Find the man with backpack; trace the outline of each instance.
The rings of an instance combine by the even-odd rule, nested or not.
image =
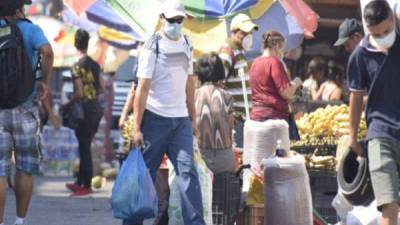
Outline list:
[[[26,217],[33,189],[33,175],[39,172],[40,151],[38,106],[37,101],[39,96],[46,96],[48,92],[47,87],[53,63],[53,53],[50,45],[40,28],[29,21],[25,18],[23,5],[32,3],[28,0],[1,0],[0,5],[0,178],[0,225],[3,225],[3,217],[5,205],[7,188],[7,177],[10,172],[10,158],[14,150],[16,168],[15,187],[17,214],[15,225],[26,225],[25,217]],[[41,80],[37,80],[35,73],[40,56],[42,75]]]
[[[163,25],[162,29],[146,42],[139,56],[139,62],[137,75],[139,80],[134,101],[134,124],[133,141],[136,146],[141,147],[147,143],[148,149],[142,153],[154,181],[165,152],[174,166],[177,175],[178,185],[180,195],[183,221],[185,225],[204,225],[201,190],[198,175],[194,163],[193,135],[196,124],[194,101],[195,82],[193,74],[193,48],[186,36],[181,33],[182,23],[186,16],[183,6],[179,0],[167,0],[164,5],[161,17]],[[128,221],[124,221],[124,225],[133,225]]]

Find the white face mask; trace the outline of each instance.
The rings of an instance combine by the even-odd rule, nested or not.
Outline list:
[[[167,21],[164,27],[164,31],[170,38],[174,38],[172,39],[178,38],[181,33],[182,28],[181,24],[175,23],[169,23]]]
[[[381,38],[376,38],[372,36],[370,36],[370,44],[375,47],[377,48],[386,49],[390,49],[393,45],[396,39],[396,31],[394,28],[393,31],[386,35],[385,37]]]
[[[242,45],[244,49],[245,50],[247,51],[251,49],[253,45],[253,35],[251,34],[247,34],[249,35],[245,36],[242,42]]]

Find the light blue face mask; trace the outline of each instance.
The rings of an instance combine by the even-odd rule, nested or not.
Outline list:
[[[164,27],[164,31],[167,36],[173,39],[174,39],[178,38],[181,33],[182,27],[182,25],[177,23],[169,23],[167,21]]]

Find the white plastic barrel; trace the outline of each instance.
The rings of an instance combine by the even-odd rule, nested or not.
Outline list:
[[[264,192],[265,200],[264,204],[265,210],[264,221],[264,225],[313,225],[312,208],[312,200],[308,174],[305,165],[304,157],[298,156],[293,156],[295,157],[283,158],[275,157],[263,160],[264,172]]]
[[[282,140],[282,146],[285,150],[289,150],[290,146],[288,123],[284,120],[268,120],[264,122],[260,122],[251,120],[246,120],[244,127],[244,141],[243,160],[243,164],[260,165],[262,160],[270,157],[275,154],[276,144],[278,139]],[[249,189],[249,177],[251,172],[245,169],[243,176],[243,186],[242,190],[246,193]]]

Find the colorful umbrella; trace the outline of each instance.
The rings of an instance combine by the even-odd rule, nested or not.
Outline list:
[[[214,51],[218,51],[222,44],[226,40],[228,33],[227,25],[226,20],[220,19],[222,20],[208,20],[210,21],[202,20],[192,19],[184,21],[184,33],[189,36],[193,44],[194,48],[194,55],[196,58],[200,57],[203,53]]]
[[[135,38],[136,40],[143,41],[142,37],[133,30],[128,24],[124,22],[118,14],[112,9],[110,7],[104,0],[97,0],[96,2],[89,7],[86,11],[87,18],[91,21],[119,31],[127,33]]]
[[[312,37],[312,33],[316,30],[318,16],[301,0],[281,0],[279,1],[267,0],[182,0],[188,14],[192,15],[194,19],[186,20],[184,27],[184,31],[193,41],[195,48],[195,55],[198,56],[204,52],[212,51],[217,51],[223,42],[229,36],[229,22],[227,18],[231,18],[237,12],[243,12],[248,14],[258,24],[261,29],[254,34],[255,39],[254,41],[255,45],[249,55],[254,55],[259,54],[261,47],[261,34],[266,31],[270,30],[274,30],[283,34],[288,42],[287,49],[297,48],[300,45],[304,37]],[[139,40],[145,40],[154,33],[159,21],[159,16],[163,0],[150,0],[142,1],[120,0],[98,0],[87,7],[87,12],[88,18],[98,23],[124,31],[131,29],[138,35],[130,35]],[[116,21],[110,21],[110,17],[120,19]],[[111,13],[118,14],[120,18],[116,17]]]
[[[106,42],[112,46],[121,49],[127,50],[136,48],[138,43],[136,39],[139,39],[138,35],[127,25],[123,22],[117,14],[110,8],[107,5],[103,0],[99,0],[88,8],[86,12],[78,16],[69,9],[65,9],[63,12],[63,17],[64,21],[70,24],[97,34],[101,40]]]
[[[67,8],[65,8],[62,13],[62,18],[64,22],[72,26],[76,26],[82,29],[84,29],[88,31],[89,32],[95,32],[98,30],[99,26],[99,25],[91,21],[89,21],[85,13],[84,13],[79,16],[76,15],[71,9]]]
[[[301,0],[280,0],[283,6],[290,15],[294,17],[296,21],[304,30],[305,37],[309,38],[313,38],[314,37],[313,33],[317,30],[318,26],[318,20],[319,16],[305,3]]]
[[[265,5],[257,5],[261,8],[253,8],[247,11],[247,14],[253,15],[253,18],[258,17],[258,19],[254,19],[254,22],[259,25],[259,30],[253,32],[253,46],[251,50],[247,52],[248,56],[251,58],[261,54],[262,44],[262,34],[267,31],[272,31],[272,30],[280,32],[287,40],[286,50],[294,49],[300,45],[304,38],[304,29],[296,22],[295,18],[290,15],[279,1],[274,2],[270,1],[262,3]],[[187,20],[184,25],[184,32],[190,36],[194,44],[195,50],[195,57],[199,57],[203,53],[211,51],[218,51],[221,45],[230,34],[229,29],[230,25],[230,21],[226,20],[202,20],[194,19],[192,20]],[[263,7],[269,6],[268,11]],[[211,43],[210,40],[214,40]]]
[[[210,24],[214,28],[215,21],[211,23],[203,22],[205,20],[219,20],[232,15],[239,11],[248,10],[259,16],[265,12],[273,0],[182,0],[183,3],[188,14],[195,18],[195,21],[201,21],[203,28],[197,29],[205,31]],[[144,39],[149,38],[154,32],[159,20],[159,13],[160,15],[163,0],[150,0],[142,1],[120,0],[106,0],[110,7],[135,31]],[[256,7],[257,11],[251,11],[251,7]]]
[[[155,31],[156,28],[159,21],[159,13],[160,15],[162,5],[161,0],[144,0],[140,1],[124,0],[105,0],[108,4],[138,35],[144,40],[148,39]]]
[[[101,40],[105,41],[112,46],[120,49],[127,50],[134,49],[138,46],[138,41],[136,41],[134,37],[127,33],[118,31],[108,27],[102,26],[98,29],[98,30],[97,34]]]
[[[286,41],[286,50],[290,50],[296,48],[302,44],[304,37],[304,32],[302,27],[296,22],[295,18],[288,13],[283,6],[280,1],[278,1],[273,3],[269,10],[264,13],[264,15],[253,21],[259,26],[259,30],[253,32],[253,47],[248,53],[250,57],[254,57],[261,54],[262,44],[262,33],[269,31],[276,31],[280,33],[285,37]]]
[[[70,8],[78,15],[79,15],[87,10],[90,6],[94,4],[97,0],[63,0],[64,4],[68,6]]]
[[[217,18],[229,16],[249,8],[255,5],[260,2],[264,2],[261,0],[182,0],[182,4],[183,3],[188,14],[194,17],[199,18]]]

